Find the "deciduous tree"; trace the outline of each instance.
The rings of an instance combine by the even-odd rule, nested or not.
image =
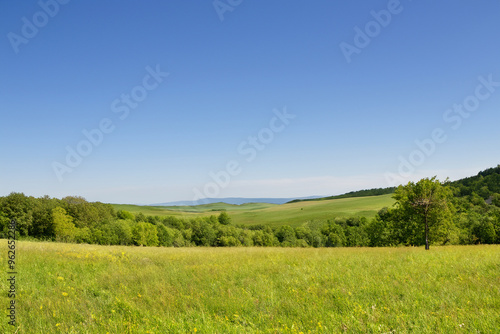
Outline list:
[[[424,229],[425,239],[425,250],[429,249],[430,240],[437,241],[440,239],[445,243],[447,233],[450,228],[453,208],[451,203],[452,193],[449,187],[443,185],[436,177],[422,179],[416,183],[410,182],[407,185],[398,187],[393,197],[396,199],[396,206],[403,220],[416,223],[419,227]]]
[[[72,217],[68,215],[64,209],[60,207],[57,207],[52,210],[53,223],[55,236],[58,241],[70,242],[74,241],[75,236],[77,232],[77,229],[74,224]]]

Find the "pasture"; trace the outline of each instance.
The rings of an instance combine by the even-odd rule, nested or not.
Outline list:
[[[10,326],[5,315],[0,323],[0,333],[19,333],[494,333],[500,326],[500,245],[431,247],[430,252],[419,248],[203,248],[160,248],[105,246],[19,241],[17,245],[17,326]],[[3,291],[0,300],[4,313],[8,312],[7,281],[3,277],[0,287]]]
[[[289,225],[295,227],[299,226],[308,221],[321,220],[325,221],[337,217],[360,217],[373,218],[380,209],[386,206],[388,207],[394,204],[391,194],[378,196],[345,198],[339,199],[290,203],[279,205],[263,203],[251,203],[240,205],[234,205],[223,203],[218,203],[194,206],[159,207],[113,204],[113,207],[117,210],[125,210],[135,214],[141,212],[146,215],[173,216],[185,218],[191,218],[199,216],[207,216],[215,214],[219,214],[221,210],[224,210],[231,216],[233,224],[253,225],[260,224],[274,226]]]

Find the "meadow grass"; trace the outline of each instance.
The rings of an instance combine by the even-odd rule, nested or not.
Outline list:
[[[125,204],[111,204],[115,210],[124,210],[136,214],[140,212],[145,215],[160,216],[174,216],[180,218],[193,218],[203,216],[208,216],[204,211],[198,212],[193,212],[176,210],[172,210],[166,207],[148,206],[137,205]]]
[[[233,212],[238,211],[250,211],[255,210],[266,209],[271,207],[280,206],[276,204],[266,203],[248,203],[237,205],[233,204],[229,204],[221,202],[216,203],[206,204],[201,205],[191,206],[174,206],[156,207],[175,211],[184,212],[199,212],[222,211],[229,211]]]
[[[0,333],[19,333],[496,333],[500,326],[500,245],[432,247],[430,251],[419,248],[222,248],[155,248],[62,244],[23,241],[17,244],[17,327],[8,326],[6,316],[0,321]],[[5,313],[8,304],[6,279],[2,279],[0,301]]]
[[[295,227],[299,226],[308,221],[320,220],[324,221],[338,217],[360,217],[373,218],[380,209],[386,206],[392,206],[394,202],[391,194],[387,195],[328,200],[300,202],[277,205],[264,209],[228,212],[232,219],[234,224],[244,224],[248,225],[259,224],[274,226],[289,225]]]
[[[231,216],[233,224],[253,225],[260,224],[274,226],[289,225],[295,227],[300,226],[308,221],[332,219],[336,217],[363,217],[370,218],[374,217],[381,208],[391,206],[395,203],[392,197],[392,193],[387,195],[326,200],[291,203],[279,205],[263,203],[251,203],[240,205],[233,205],[222,203],[218,203],[195,206],[158,207],[112,204],[116,210],[125,210],[134,213],[142,212],[146,215],[173,216],[187,218],[191,218],[201,216],[218,215],[220,210],[224,210]]]

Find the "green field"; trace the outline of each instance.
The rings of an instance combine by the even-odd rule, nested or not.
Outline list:
[[[0,323],[0,333],[19,333],[496,333],[500,325],[500,246],[464,246],[432,247],[429,252],[419,248],[177,248],[153,248],[65,244],[21,241],[17,243],[17,327],[9,326],[5,315]],[[6,314],[9,302],[5,268],[1,284],[1,304]]]
[[[338,217],[358,217],[363,216],[371,219],[382,208],[386,206],[391,206],[394,202],[391,194],[378,196],[361,197],[316,201],[312,201],[293,203],[289,203],[281,205],[262,203],[252,203],[240,205],[233,205],[222,203],[218,203],[196,206],[157,207],[126,205],[113,205],[116,210],[125,210],[134,213],[141,212],[146,215],[174,216],[188,218],[207,215],[218,214],[220,210],[226,210],[231,217],[233,224],[255,225],[260,224],[278,226],[287,224],[293,226],[299,226],[308,221],[319,220],[326,220]]]

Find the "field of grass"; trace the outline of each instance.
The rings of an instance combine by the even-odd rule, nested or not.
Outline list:
[[[17,244],[17,327],[8,326],[6,314],[0,322],[0,333],[387,333],[496,333],[500,325],[500,246],[469,246],[431,247],[430,252],[419,248],[339,248],[335,249],[263,248],[155,248],[81,245],[22,241]],[[0,287],[3,291],[0,300],[4,313],[8,312],[7,281],[2,277]]]
[[[265,209],[246,211],[228,211],[233,220],[233,224],[246,224],[250,225],[261,224],[275,226],[286,225],[299,226],[308,221],[317,220],[325,220],[332,219],[336,217],[358,217],[363,216],[367,218],[372,218],[382,208],[386,206],[391,206],[394,202],[390,194],[381,196],[363,197],[316,201],[292,203],[277,205]]]
[[[241,211],[249,211],[265,209],[278,206],[280,206],[276,204],[264,203],[247,203],[240,205],[236,205],[224,203],[220,202],[221,203],[216,203],[208,204],[193,206],[177,206],[157,207],[160,208],[164,208],[170,210],[184,212],[201,212],[222,211],[222,210],[230,212]]]
[[[133,213],[141,212],[147,215],[174,216],[188,218],[207,215],[218,214],[220,210],[225,210],[231,217],[234,224],[254,225],[259,224],[278,226],[287,224],[293,226],[299,226],[308,221],[317,220],[325,220],[337,217],[346,217],[363,216],[371,219],[382,208],[386,206],[391,206],[394,202],[391,194],[378,196],[349,198],[318,201],[312,201],[293,203],[289,203],[281,205],[262,203],[252,203],[240,205],[233,205],[222,203],[217,203],[197,206],[159,207],[124,205],[112,205],[118,210],[126,210]]]
[[[207,214],[200,212],[187,212],[176,210],[170,210],[165,207],[146,206],[123,204],[112,204],[115,210],[124,210],[136,214],[140,212],[146,215],[163,216],[174,216],[180,218],[193,218],[199,216],[206,216]]]

